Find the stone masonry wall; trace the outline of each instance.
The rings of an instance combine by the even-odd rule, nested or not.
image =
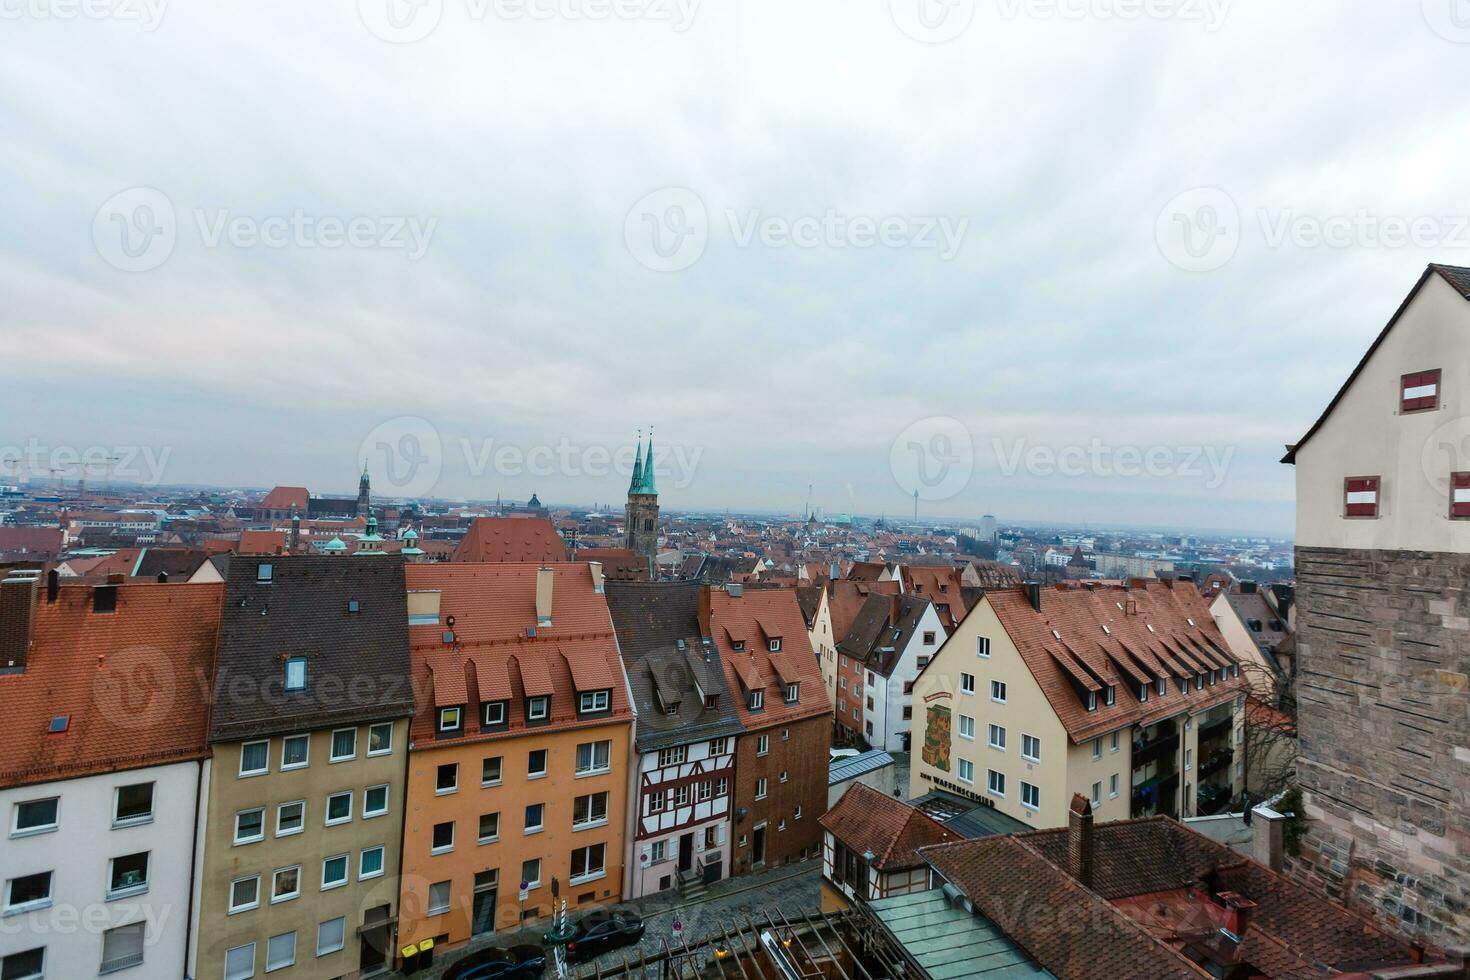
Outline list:
[[[1470,684],[1470,554],[1297,548],[1298,596],[1300,779],[1312,828],[1291,873],[1335,898],[1433,946],[1470,948]]]

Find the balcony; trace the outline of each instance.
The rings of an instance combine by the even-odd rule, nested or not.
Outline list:
[[[1137,769],[1162,759],[1171,758],[1177,755],[1179,746],[1179,735],[1175,733],[1146,742],[1141,745],[1135,741],[1132,756],[1132,768]]]
[[[1205,757],[1200,766],[1200,779],[1203,780],[1223,769],[1228,769],[1233,759],[1233,750],[1228,747],[1216,750]]]
[[[1152,778],[1133,788],[1131,800],[1131,817],[1136,818],[1160,814],[1177,816],[1176,793],[1179,782],[1179,775],[1176,771],[1165,775]]]
[[[1233,719],[1230,715],[1219,720],[1203,725],[1199,728],[1198,739],[1201,743],[1229,734],[1233,725]]]

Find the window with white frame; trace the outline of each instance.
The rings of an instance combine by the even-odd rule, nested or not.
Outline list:
[[[0,976],[8,980],[43,980],[45,965],[45,951],[46,947],[42,946],[6,955],[0,958]]]
[[[977,656],[988,659],[991,655],[991,641],[989,637],[985,636],[977,636],[976,640],[977,646]]]
[[[438,915],[449,911],[451,896],[451,881],[445,881],[430,883],[427,907],[427,915]]]
[[[481,783],[482,787],[493,786],[501,783],[503,774],[503,757],[485,757],[482,762],[482,774]]]
[[[307,734],[283,737],[282,744],[280,767],[282,771],[305,767],[309,764],[309,750],[310,738]]]
[[[1091,787],[1091,802],[1094,807],[1100,805],[1101,801],[1102,783],[1099,781],[1093,783]]]
[[[46,908],[52,904],[52,871],[45,871],[11,878],[5,882],[4,907],[4,914],[9,915]]]
[[[988,770],[987,791],[993,795],[1004,797],[1006,792],[1006,779],[1005,774],[995,770]]]
[[[48,798],[25,801],[16,804],[11,829],[11,837],[18,837],[51,832],[58,828],[59,797]]]
[[[546,719],[549,714],[549,696],[538,696],[529,699],[527,706],[527,720],[537,721]]]
[[[1099,735],[1092,740],[1091,751],[1091,757],[1095,760],[1100,759],[1102,755],[1102,740]]]
[[[1115,731],[1110,736],[1110,744],[1109,748],[1110,752],[1115,752],[1119,751],[1120,744],[1119,737],[1119,733]]]
[[[318,957],[337,952],[345,948],[345,917],[338,917],[320,923],[318,927],[316,953]]]
[[[228,913],[233,914],[257,908],[259,904],[260,875],[250,875],[233,880],[230,887]]]
[[[752,711],[763,710],[764,693],[763,690],[754,690],[749,693],[748,704],[748,709]]]
[[[376,723],[369,726],[368,733],[368,756],[378,756],[391,754],[393,745],[393,723]]]
[[[524,861],[522,869],[522,881],[526,883],[527,889],[533,889],[541,885],[541,860],[537,858]]]
[[[243,777],[257,775],[268,772],[269,740],[246,742],[241,745],[240,754],[239,776]]]
[[[1038,786],[1028,782],[1022,781],[1020,785],[1022,805],[1030,809],[1035,810],[1039,809],[1040,803],[1040,790]]]
[[[766,777],[760,777],[756,779],[754,798],[758,800],[766,798],[768,786],[768,782]]]
[[[450,852],[454,850],[455,834],[455,821],[445,821],[433,825],[431,831],[431,854],[436,855]]]
[[[962,783],[970,784],[974,784],[974,765],[970,760],[960,759],[958,762],[958,778]]]
[[[347,884],[349,879],[349,854],[340,854],[325,858],[323,862],[321,887],[322,891],[330,890]]]
[[[288,692],[305,690],[307,677],[307,661],[305,657],[291,657],[286,660],[285,666],[284,689]]]
[[[153,818],[154,783],[146,782],[119,786],[115,790],[114,797],[112,826],[118,828],[141,825],[151,822]]]
[[[970,740],[974,740],[975,736],[975,718],[962,714],[958,716],[958,730],[960,737]]]
[[[233,845],[240,845],[258,842],[264,838],[264,808],[257,807],[236,812]]]
[[[438,715],[437,728],[440,733],[452,733],[460,730],[462,721],[461,708],[457,707],[439,708]]]
[[[1023,733],[1022,738],[1021,753],[1023,758],[1032,762],[1039,762],[1041,750],[1039,737]]]
[[[247,980],[255,976],[255,944],[253,942],[226,949],[224,980]]]
[[[327,797],[325,823],[328,827],[349,822],[352,818],[352,811],[353,791],[344,791],[331,794]]]
[[[762,734],[757,737],[757,756],[764,756],[768,754],[769,750],[769,735]]]
[[[525,815],[524,832],[528,834],[543,830],[545,806],[542,802],[525,806]]]
[[[687,746],[675,746],[659,750],[658,764],[661,768],[682,764],[687,760]]]
[[[140,965],[144,962],[145,944],[145,922],[136,922],[106,930],[103,934],[102,955],[99,974],[108,974]]]
[[[578,696],[578,713],[589,713],[605,711],[609,709],[610,703],[610,690],[598,690],[596,691],[580,692]]]
[[[269,937],[267,949],[266,973],[292,966],[295,962],[295,948],[296,932],[291,932]]]
[[[1116,799],[1119,792],[1119,774],[1115,774],[1110,775],[1109,786],[1109,794],[1111,799]]]
[[[385,784],[364,788],[363,815],[364,819],[378,817],[384,815],[388,812],[389,785]]]
[[[458,763],[445,763],[437,766],[436,773],[436,795],[443,795],[458,792]]]
[[[727,754],[729,742],[728,738],[724,737],[714,739],[710,740],[708,747],[708,755],[712,757]]]
[[[304,830],[305,801],[299,800],[278,804],[275,837],[291,836],[300,833]]]
[[[570,881],[575,884],[600,878],[605,874],[605,844],[597,843],[572,850],[570,868]]]
[[[300,895],[300,865],[274,870],[272,878],[272,891],[270,900],[272,904],[295,899]]]
[[[991,701],[1002,704],[1006,703],[1008,694],[1008,686],[1006,682],[995,680],[991,680]]]
[[[361,850],[359,860],[359,880],[366,880],[382,876],[384,872],[384,861],[385,849],[383,845],[378,845]]]
[[[795,704],[799,702],[799,683],[792,683],[786,685],[784,689],[784,700],[786,704]]]
[[[608,804],[609,794],[606,790],[596,793],[575,797],[572,819],[574,830],[606,824],[608,817]]]
[[[356,728],[333,730],[329,762],[338,762],[355,758],[357,754],[356,746],[358,733]]]
[[[666,803],[666,793],[662,790],[653,790],[648,795],[650,813],[656,813],[661,812],[665,809]]]
[[[548,751],[544,749],[533,749],[528,754],[527,772],[528,778],[538,778],[546,776],[548,772]]]
[[[991,723],[988,727],[988,744],[990,748],[996,749],[1004,751],[1006,747],[1006,728]]]
[[[479,815],[477,843],[482,844],[491,843],[499,839],[500,815],[498,811]]]
[[[508,703],[502,700],[484,702],[482,709],[482,719],[485,726],[496,726],[506,724]]]
[[[972,695],[976,692],[976,680],[975,675],[961,671],[960,678],[960,687],[961,693]]]

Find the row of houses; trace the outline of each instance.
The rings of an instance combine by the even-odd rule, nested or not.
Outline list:
[[[3,977],[76,976],[132,971],[138,977],[364,977],[393,968],[397,949],[431,939],[440,947],[547,917],[561,900],[572,910],[671,889],[695,890],[718,879],[819,855],[831,713],[793,591],[606,581],[598,562],[408,564],[394,556],[232,558],[221,583],[115,581],[83,584],[20,570],[0,583],[0,696],[8,738],[0,741],[0,862]]]

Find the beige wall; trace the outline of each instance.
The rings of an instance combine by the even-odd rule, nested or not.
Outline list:
[[[1470,471],[1470,401],[1470,304],[1436,274],[1431,276],[1327,420],[1296,455],[1298,547],[1470,552],[1470,521],[1449,520],[1448,473]],[[1439,410],[1399,415],[1400,380],[1404,374],[1438,368],[1443,372]],[[1381,475],[1380,516],[1377,520],[1344,519],[1343,480],[1348,477]],[[1392,311],[1384,308],[1385,321]]]
[[[271,737],[268,774],[239,778],[240,742],[215,744],[205,825],[196,977],[222,978],[227,949],[255,941],[256,975],[264,975],[269,937],[296,931],[296,965],[282,976],[327,980],[357,971],[359,963],[358,929],[367,910],[385,904],[396,915],[408,734],[408,720],[394,722],[392,753],[367,758],[367,724],[359,726],[357,758],[330,764],[331,730],[311,732],[308,767],[280,771],[282,737]],[[265,840],[249,844],[233,845],[236,812],[259,806],[265,806]],[[258,908],[229,915],[231,882],[249,874],[261,875]],[[300,897],[273,905],[270,901],[272,872],[300,864]],[[276,837],[276,804],[305,799],[304,830],[296,835]],[[320,958],[316,956],[318,923],[345,916],[345,948]],[[321,891],[323,859],[342,853],[350,854],[348,885]],[[325,827],[327,794],[345,790],[353,791],[352,821]],[[388,812],[385,816],[363,818],[363,789],[380,784],[389,784]],[[383,875],[360,882],[359,862],[362,849],[384,845]]]
[[[1231,652],[1242,661],[1242,675],[1250,685],[1256,696],[1274,704],[1276,695],[1275,672],[1258,647],[1251,633],[1230,604],[1225,593],[1220,593],[1211,604],[1210,610],[1216,624],[1222,633]]]
[[[835,707],[837,703],[837,666],[836,641],[834,636],[827,596],[824,588],[809,636],[813,651],[817,654],[820,668],[829,703]]]

